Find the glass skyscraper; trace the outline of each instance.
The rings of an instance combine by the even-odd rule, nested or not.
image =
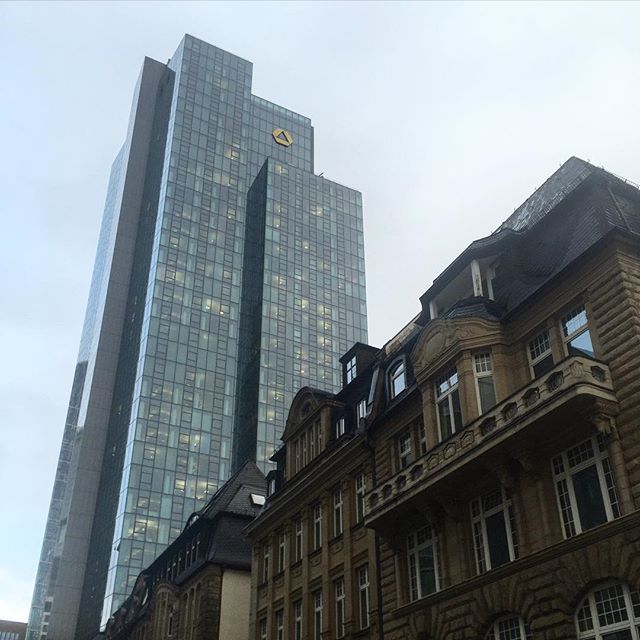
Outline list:
[[[181,531],[189,514],[202,507],[235,467],[253,457],[266,471],[294,392],[303,385],[338,390],[338,359],[354,342],[367,340],[361,193],[313,174],[313,129],[309,119],[251,94],[252,63],[187,35],[167,65],[146,58],[137,84],[127,136],[112,168],[82,338],[30,614],[30,640],[90,640],[129,593],[139,572]]]

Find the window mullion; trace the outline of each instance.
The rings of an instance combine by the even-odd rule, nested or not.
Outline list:
[[[603,498],[603,502],[607,518],[607,522],[613,520],[614,516],[610,500],[610,498],[602,461],[602,457],[607,455],[607,452],[600,452],[598,448],[594,449],[597,452],[595,457],[596,467],[598,477],[600,492]],[[595,446],[597,447],[598,443],[594,442]]]
[[[572,471],[576,471],[576,468],[570,469],[568,457],[565,452],[562,455],[565,471],[564,475],[566,479],[567,489],[572,513],[572,517],[576,534],[579,534],[583,532],[582,524],[576,498]]]

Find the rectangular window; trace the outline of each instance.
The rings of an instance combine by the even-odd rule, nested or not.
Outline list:
[[[313,519],[314,523],[313,532],[313,546],[314,550],[320,549],[322,545],[322,508],[320,503],[316,503],[313,508]]]
[[[336,638],[339,639],[344,637],[345,629],[345,591],[344,578],[341,577],[334,581],[335,607],[335,624]]]
[[[567,355],[585,355],[590,357],[594,357],[594,351],[591,340],[586,311],[583,305],[580,305],[562,317],[561,322],[565,347]]]
[[[348,384],[355,378],[357,374],[356,365],[356,358],[354,355],[346,364],[345,369],[346,379],[346,383]]]
[[[278,573],[283,572],[285,568],[286,538],[285,532],[280,532],[278,536]]]
[[[420,455],[424,455],[427,451],[427,442],[425,425],[421,422],[419,426],[419,435]]]
[[[344,435],[346,427],[345,420],[343,416],[336,421],[335,426],[335,435],[336,439]]]
[[[356,522],[360,522],[364,519],[365,511],[366,478],[364,473],[361,473],[356,476],[355,483],[356,505]]]
[[[409,535],[407,539],[410,597],[411,601],[419,599],[440,589],[440,580],[438,568],[438,559],[436,539],[432,527],[428,525]]]
[[[266,618],[262,618],[259,622],[259,640],[267,640],[267,620]]]
[[[368,628],[370,623],[369,617],[370,599],[370,590],[368,568],[366,565],[358,569],[359,610],[359,615],[360,629]]]
[[[303,524],[302,519],[299,515],[295,521],[294,530],[295,528],[295,539],[294,556],[296,562],[301,560],[303,553]]]
[[[309,433],[309,460],[314,460],[316,453],[316,443],[315,424],[311,429]]]
[[[268,543],[264,545],[263,554],[263,573],[262,575],[263,579],[263,583],[267,583],[269,579],[270,565],[269,567],[270,561],[270,546]]]
[[[302,640],[302,602],[303,601],[299,600],[293,603],[294,632],[294,640]]]
[[[284,612],[282,609],[275,612],[275,622],[276,640],[284,640]]]
[[[295,466],[295,472],[300,471],[301,467],[301,443],[299,438],[295,440],[294,444]]]
[[[343,497],[341,489],[336,489],[333,494],[333,509],[334,517],[333,521],[334,529],[334,537],[340,536],[343,532]]]
[[[406,468],[413,460],[413,455],[412,436],[411,431],[407,431],[398,438],[398,454],[399,468],[402,469]]]
[[[357,412],[358,426],[359,424],[361,419],[362,419],[366,416],[367,408],[367,403],[366,399],[363,399],[358,402],[357,407]]]
[[[314,629],[313,640],[321,640],[322,628],[322,618],[323,604],[322,591],[318,590],[313,593],[314,613]]]
[[[562,520],[565,539],[618,517],[621,515],[616,489],[604,439],[598,436],[584,441],[553,458],[552,463],[558,506]]]
[[[536,378],[543,375],[552,369],[554,364],[551,350],[549,330],[545,329],[535,336],[528,344],[528,354],[532,376]]]
[[[518,557],[518,550],[513,509],[510,498],[503,487],[473,500],[470,505],[476,567],[479,574],[511,561]]]
[[[490,352],[483,352],[474,355],[474,369],[477,393],[479,413],[482,415],[496,405],[496,398],[494,385],[492,361]]]
[[[445,440],[462,427],[462,417],[458,386],[458,377],[455,367],[439,378],[436,382],[437,415],[440,434],[440,439]]]

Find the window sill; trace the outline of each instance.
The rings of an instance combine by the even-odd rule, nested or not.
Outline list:
[[[329,540],[329,545],[333,545],[338,543],[342,541],[343,539],[344,534],[340,533]]]
[[[318,549],[316,549],[309,554],[309,559],[311,559],[321,554],[322,550],[322,549],[321,545]]]
[[[302,565],[302,559],[296,561],[290,565],[290,569],[292,570],[296,569]]]

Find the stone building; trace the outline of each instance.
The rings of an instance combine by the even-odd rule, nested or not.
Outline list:
[[[597,640],[640,640],[640,322],[640,192],[634,185],[576,158],[571,158],[490,236],[474,242],[453,261],[421,297],[421,313],[380,350],[358,344],[342,360],[345,387],[336,395],[303,388],[293,402],[263,512],[248,528],[254,545],[252,640],[359,638],[442,640]],[[361,528],[361,483],[364,487],[365,529]],[[351,518],[336,531],[336,519]]]
[[[107,640],[246,640],[249,630],[251,550],[243,531],[260,510],[265,500],[266,482],[264,475],[253,462],[249,462],[220,488],[205,508],[191,516],[180,536],[139,576],[132,593],[109,620],[105,632],[98,637]]]

